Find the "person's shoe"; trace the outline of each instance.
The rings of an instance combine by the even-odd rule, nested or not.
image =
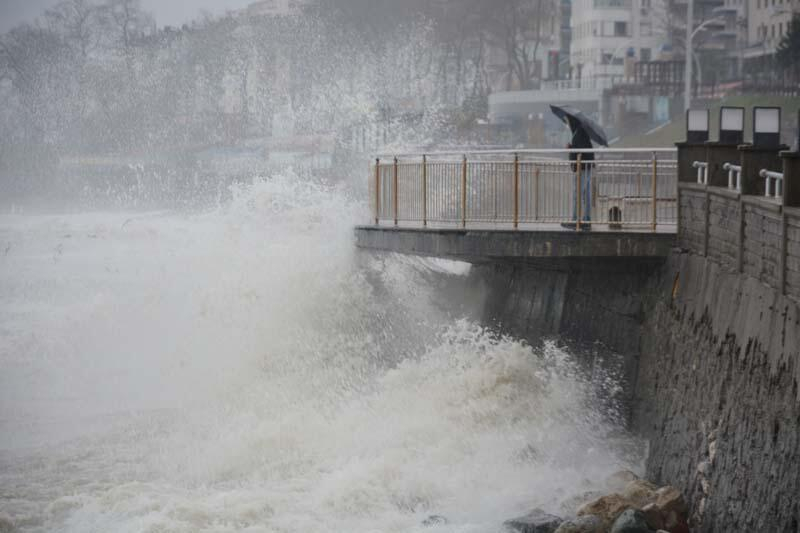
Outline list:
[[[563,228],[575,230],[576,228],[576,223],[561,223],[561,225]]]
[[[582,230],[580,231],[590,231],[592,230],[591,225],[587,224],[582,224],[580,229]]]

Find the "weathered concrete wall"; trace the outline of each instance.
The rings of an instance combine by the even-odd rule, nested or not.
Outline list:
[[[655,481],[682,487],[692,506],[696,531],[798,532],[800,517],[800,400],[797,389],[800,378],[800,310],[797,303],[752,277],[735,273],[701,256],[676,253],[652,280],[643,331],[633,426],[650,439],[651,448],[647,474]]]
[[[618,377],[624,381],[624,395],[628,400],[632,397],[637,371],[641,326],[645,312],[643,296],[651,276],[660,268],[663,260],[629,259],[572,259],[568,260],[512,261],[499,261],[478,264],[473,267],[473,277],[486,287],[487,299],[483,321],[493,324],[503,332],[536,344],[544,337],[555,335],[577,347],[592,347],[587,350],[577,350],[587,359],[580,362]]]
[[[655,482],[680,487],[691,504],[695,531],[799,532],[800,508],[800,305],[757,277],[737,272],[735,251],[717,246],[707,257],[675,250],[665,262],[610,260],[576,260],[521,262],[501,261],[476,265],[473,271],[489,289],[486,316],[506,332],[536,342],[542,335],[555,334],[577,341],[600,342],[622,355],[622,367],[632,400],[631,428],[649,439],[648,477]],[[712,216],[719,218],[719,231],[725,233],[728,202],[724,195],[712,199]]]

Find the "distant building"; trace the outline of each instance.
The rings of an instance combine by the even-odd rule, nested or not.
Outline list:
[[[573,0],[572,11],[570,60],[574,79],[593,80],[600,78],[618,79],[631,76],[631,63],[637,61],[647,62],[656,59],[666,42],[665,11],[663,0]]]
[[[747,44],[742,53],[743,61],[746,73],[758,73],[763,76],[766,71],[776,75],[772,63],[772,59],[783,36],[788,33],[793,14],[800,13],[800,6],[797,1],[783,0],[737,0],[744,4],[739,8],[744,12]]]

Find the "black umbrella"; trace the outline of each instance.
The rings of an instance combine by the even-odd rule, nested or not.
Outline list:
[[[570,106],[562,106],[550,105],[552,112],[562,120],[568,123],[574,136],[577,129],[581,128],[587,133],[590,139],[603,146],[608,146],[607,137],[602,127],[585,115],[582,111]]]

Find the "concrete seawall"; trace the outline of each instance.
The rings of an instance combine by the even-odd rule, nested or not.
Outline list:
[[[676,250],[665,260],[622,259],[521,262],[504,261],[476,264],[473,272],[488,289],[485,320],[495,323],[505,332],[536,342],[542,335],[555,334],[577,341],[600,342],[620,354],[631,408],[631,428],[649,439],[648,477],[655,482],[680,487],[690,502],[695,531],[745,531],[797,533],[800,520],[800,363],[800,309],[798,304],[756,278],[728,270],[712,259]]]
[[[692,504],[695,524],[699,531],[748,531],[797,533],[800,520],[800,404],[798,394],[800,373],[800,312],[797,303],[751,276],[727,271],[715,262],[693,254],[675,253],[655,275],[645,295],[649,300],[642,330],[641,352],[634,405],[634,428],[650,439],[651,447],[647,475],[655,481],[681,486]]]

